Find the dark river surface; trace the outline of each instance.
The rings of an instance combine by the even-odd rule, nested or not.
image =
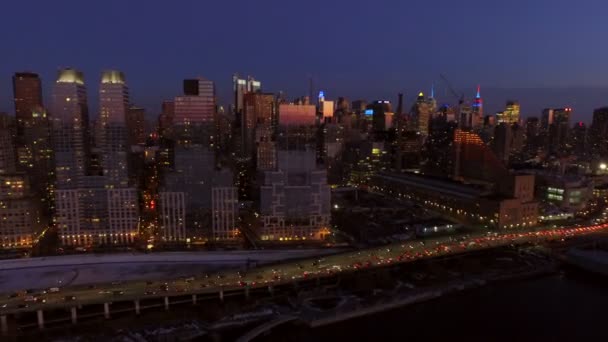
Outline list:
[[[560,274],[516,281],[509,281],[451,295],[435,300],[405,307],[328,326],[312,329],[296,326],[282,326],[264,336],[259,337],[254,341],[608,341],[608,278],[568,269]]]

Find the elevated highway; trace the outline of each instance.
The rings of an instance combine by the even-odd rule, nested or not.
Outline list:
[[[555,229],[506,231],[499,233],[482,232],[465,236],[439,238],[393,244],[381,247],[259,267],[245,272],[230,271],[166,281],[137,281],[89,286],[66,287],[55,293],[40,294],[41,301],[25,301],[23,297],[10,297],[4,294],[0,300],[0,327],[4,334],[14,331],[14,325],[25,328],[24,319],[43,329],[50,321],[45,318],[46,313],[55,316],[59,312],[70,312],[61,318],[75,324],[83,314],[97,314],[109,319],[117,312],[130,312],[135,315],[150,305],[168,310],[174,305],[185,303],[196,303],[210,299],[222,301],[228,296],[241,296],[245,299],[262,294],[273,296],[276,292],[307,286],[318,286],[339,275],[416,260],[455,255],[468,252],[511,245],[535,244],[608,231],[608,223],[589,226]]]

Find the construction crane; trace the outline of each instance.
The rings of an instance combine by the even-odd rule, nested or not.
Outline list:
[[[460,93],[460,96],[454,89],[452,85],[448,79],[442,74],[439,75],[441,79],[446,85],[451,94],[458,100],[458,104],[460,105],[464,103],[464,93]]]

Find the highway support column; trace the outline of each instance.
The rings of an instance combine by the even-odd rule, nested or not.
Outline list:
[[[249,300],[250,296],[250,286],[248,285],[246,285],[245,290],[245,296],[246,300]]]
[[[164,298],[164,304],[165,310],[167,310],[168,312],[169,308],[169,298],[170,297],[166,296]]]
[[[274,289],[272,285],[269,285],[268,287],[268,291],[271,296],[274,296]]]
[[[8,329],[7,316],[5,315],[1,315],[0,318],[0,330],[3,335],[7,335],[8,333]]]
[[[77,324],[77,308],[75,307],[71,307],[70,312],[71,310],[71,320],[72,324]]]
[[[135,311],[136,315],[139,315],[140,313],[140,304],[139,300],[134,300]]]
[[[224,295],[223,288],[220,288],[219,294],[219,298],[221,302],[224,302]]]
[[[37,310],[37,317],[38,325],[39,329],[44,329],[44,315],[42,310]]]
[[[197,303],[197,296],[198,295],[194,294],[192,296],[192,301],[193,305],[196,305]]]
[[[106,302],[105,304],[104,302],[104,315],[105,319],[110,319],[110,311],[109,307],[110,303]]]

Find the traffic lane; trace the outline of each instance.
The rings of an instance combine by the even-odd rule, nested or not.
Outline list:
[[[205,291],[189,289],[189,282],[176,280],[166,282],[173,287],[183,286],[186,290],[179,292],[169,291],[165,294],[170,295],[216,292],[223,288],[237,288],[244,283],[251,286],[279,284],[302,278],[303,270],[308,269],[305,262],[313,260],[310,266],[313,270],[310,275],[322,275],[328,271],[332,273],[351,270],[353,264],[366,262],[373,266],[385,265],[385,260],[394,258],[406,254],[412,258],[398,259],[398,262],[411,261],[421,258],[434,257],[451,253],[503,246],[512,243],[524,243],[551,238],[567,237],[589,232],[589,227],[580,227],[566,229],[541,231],[515,232],[509,232],[491,235],[481,233],[468,236],[464,239],[447,237],[431,239],[405,244],[395,244],[368,250],[318,258],[287,264],[270,269],[266,267],[251,270],[244,276],[238,273],[229,273],[220,278],[221,282],[215,285],[209,284]],[[104,299],[126,300],[130,297],[138,298],[145,297],[145,292],[151,285],[144,282],[130,282],[130,283],[102,286],[92,290],[70,290],[50,295],[46,304],[32,303],[31,307],[18,309],[18,305],[23,303],[22,298],[14,298],[2,303],[9,304],[2,311],[16,308],[20,311],[31,311],[57,305],[65,307],[65,296],[76,296],[75,305],[92,301],[98,302],[103,299],[99,296],[108,293],[101,293],[105,287],[109,291],[119,288],[124,291],[123,295],[116,297],[110,296]],[[266,280],[264,274],[279,275],[281,279],[277,282],[273,279]],[[337,266],[341,269],[330,269]],[[261,278],[266,281],[255,281]],[[606,225],[596,227],[606,228]]]

